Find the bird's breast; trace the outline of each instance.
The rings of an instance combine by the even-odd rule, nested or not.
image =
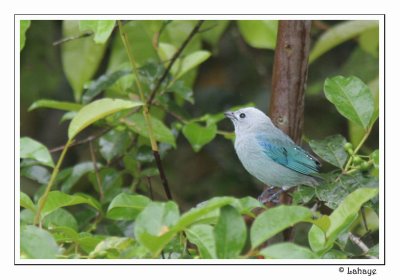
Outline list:
[[[235,149],[238,156],[245,169],[252,175],[262,182],[271,186],[281,187],[285,186],[290,187],[307,181],[310,177],[298,173],[285,167],[268,157],[261,146],[257,141],[256,137],[247,136],[243,137],[236,137],[235,144]]]

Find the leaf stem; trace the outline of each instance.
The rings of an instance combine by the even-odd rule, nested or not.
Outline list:
[[[363,137],[357,146],[354,150],[352,155],[349,158],[344,168],[343,173],[347,173],[348,169],[349,169],[351,164],[353,160],[353,156],[357,154],[357,153],[363,145],[368,138],[371,132],[372,128],[372,126],[370,127],[368,127]]]
[[[53,170],[52,174],[45,191],[44,193],[39,200],[39,205],[34,220],[34,224],[37,225],[41,226],[41,213],[46,203],[48,195],[51,189],[58,174],[60,166],[63,161],[67,151],[69,147],[72,143],[73,139],[69,139],[65,145],[61,154],[54,169]]]

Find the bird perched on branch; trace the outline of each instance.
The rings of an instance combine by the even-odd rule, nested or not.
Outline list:
[[[225,115],[233,122],[236,136],[234,146],[238,156],[245,169],[252,175],[262,182],[271,187],[278,187],[285,191],[292,187],[300,185],[306,185],[313,186],[318,185],[318,173],[321,165],[318,160],[293,142],[288,136],[274,125],[269,117],[265,115],[262,111],[252,107],[248,107],[232,112],[226,112]],[[263,193],[260,197],[263,197]]]

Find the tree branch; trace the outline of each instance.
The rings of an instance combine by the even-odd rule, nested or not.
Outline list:
[[[150,107],[155,97],[160,86],[167,76],[173,65],[179,57],[185,48],[194,36],[199,30],[201,26],[204,22],[204,20],[200,20],[196,25],[188,36],[177,51],[176,52],[171,59],[170,62],[164,72],[160,79],[159,78],[147,101],[148,106]]]
[[[76,146],[90,142],[95,140],[108,132],[113,128],[111,127],[103,130],[102,130],[96,134],[88,136],[87,138],[77,141],[75,141],[71,144],[68,146],[71,147]],[[56,152],[61,151],[64,149],[65,145],[61,145],[63,146],[56,147],[49,150],[49,152],[53,153]]]
[[[134,73],[135,74],[141,100],[144,104],[143,105],[143,114],[146,125],[148,132],[149,137],[152,151],[159,171],[160,176],[166,195],[169,200],[173,200],[169,187],[167,179],[164,172],[160,156],[159,155],[158,145],[154,135],[152,125],[150,113],[148,104],[145,99],[144,92],[143,92],[137,67],[135,59],[131,50],[129,39],[126,32],[123,30],[121,21],[117,21],[121,37],[122,40]]]
[[[308,66],[308,60],[310,45],[310,37],[311,21],[295,20],[279,21],[277,43],[275,50],[275,54],[272,81],[272,93],[269,112],[269,115],[274,124],[292,138],[294,142],[300,144],[302,135],[304,116],[304,93],[306,85]],[[283,192],[280,198],[281,203],[286,204],[291,204],[291,198],[287,192]],[[292,230],[289,229],[284,232],[284,240],[291,240]]]
[[[358,237],[353,234],[354,233],[349,232],[349,239],[361,249],[364,255],[366,255],[369,251],[369,247]],[[372,259],[376,259],[376,257],[372,256],[367,256],[367,257]]]

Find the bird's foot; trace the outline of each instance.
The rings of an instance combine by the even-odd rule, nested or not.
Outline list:
[[[279,198],[280,194],[284,191],[280,188],[270,187],[271,188],[266,188],[258,198],[258,199],[262,204],[266,204],[270,203],[277,204],[279,203]]]

